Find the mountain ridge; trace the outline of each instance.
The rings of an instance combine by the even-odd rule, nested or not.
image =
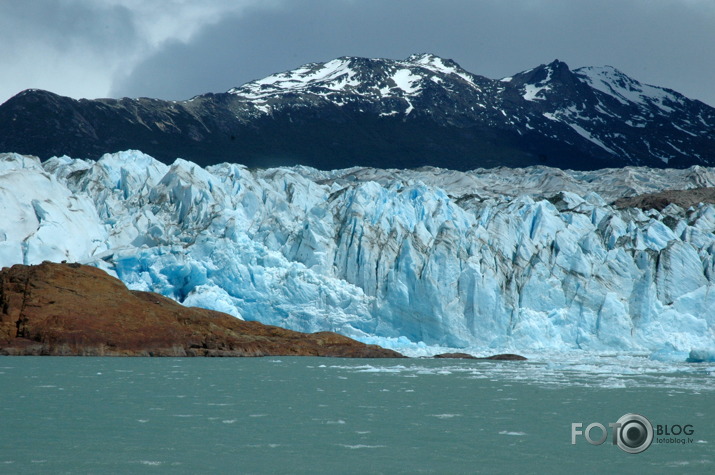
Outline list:
[[[398,60],[345,56],[326,62],[308,64],[235,87],[224,93],[208,93],[183,101],[163,101],[151,98],[76,100],[37,90],[24,91],[0,106],[0,150],[48,157],[66,155],[98,159],[102,154],[137,148],[169,164],[178,156],[205,166],[228,161],[255,167],[265,167],[304,164],[323,170],[354,166],[413,168],[427,165],[460,170],[499,166],[521,167],[541,164],[560,168],[593,169],[633,165],[676,168],[715,164],[715,109],[697,100],[691,100],[672,90],[643,84],[612,67],[588,67],[571,70],[566,63],[556,60],[506,78],[490,79],[466,71],[454,61],[425,53]]]

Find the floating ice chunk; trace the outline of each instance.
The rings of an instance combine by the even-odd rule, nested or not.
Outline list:
[[[686,362],[697,363],[701,363],[706,362],[710,363],[715,362],[715,347],[711,348],[703,349],[694,349],[690,351],[687,358]]]
[[[667,346],[656,351],[652,353],[649,357],[651,360],[656,361],[676,363],[679,362],[685,362],[689,357],[689,352],[685,351],[678,351],[675,347],[671,345],[667,345]]]

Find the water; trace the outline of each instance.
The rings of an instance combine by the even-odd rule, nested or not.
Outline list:
[[[617,473],[715,473],[715,366],[671,365],[627,356],[589,357],[564,363],[445,360],[364,360],[321,358],[243,358],[225,359],[0,357],[0,473],[423,473],[430,474],[489,473],[592,473],[615,469]],[[609,443],[593,446],[580,437],[571,445],[571,424],[598,422],[606,426],[628,412],[643,414],[655,425],[693,426],[692,443],[656,443],[639,455],[628,454]],[[591,434],[596,440],[600,434],[595,428]]]

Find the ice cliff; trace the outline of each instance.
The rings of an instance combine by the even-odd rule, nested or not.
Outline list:
[[[658,170],[632,168],[577,172],[540,167],[457,172],[442,169],[390,170],[355,168],[327,172],[303,167],[252,170],[232,163],[203,168],[179,158],[169,167],[142,153],[130,151],[106,155],[98,162],[60,157],[44,161],[15,154],[0,154],[0,266],[67,260],[91,264],[108,270],[134,289],[155,291],[188,305],[223,311],[242,318],[304,331],[333,330],[355,338],[396,348],[413,343],[460,348],[617,350],[682,352],[715,346],[715,205],[704,204],[687,210],[671,205],[662,211],[613,208],[615,198],[669,188],[684,189],[715,185],[715,169]]]

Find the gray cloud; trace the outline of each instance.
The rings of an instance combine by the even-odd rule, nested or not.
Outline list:
[[[197,35],[191,42],[169,44],[137,66],[131,75],[115,85],[114,94],[131,96],[143,95],[182,99],[204,92],[220,92],[248,81],[314,61],[323,61],[344,55],[403,58],[414,52],[430,52],[454,59],[471,72],[495,78],[506,76],[557,58],[575,67],[589,65],[612,65],[642,81],[672,88],[715,105],[715,95],[707,78],[715,77],[715,54],[709,46],[715,43],[715,3],[694,1],[628,0],[514,0],[510,1],[482,0],[406,0],[378,1],[294,0],[277,9],[244,12],[241,16],[228,17]]]
[[[8,3],[24,13],[26,34],[14,43],[17,51],[23,51],[23,44],[44,44],[36,38],[47,40],[44,56],[58,55],[66,65],[79,67],[88,79],[84,82],[67,73],[76,83],[72,93],[48,86],[42,86],[63,94],[91,96],[98,90],[109,96],[146,96],[180,100],[205,92],[221,92],[248,81],[314,61],[324,61],[344,55],[403,58],[414,52],[430,52],[453,59],[472,72],[497,79],[557,58],[567,62],[572,67],[609,64],[642,81],[665,86],[715,105],[715,94],[710,83],[715,74],[715,2],[708,0],[275,0],[271,2],[212,0],[202,2],[170,1],[174,11],[151,9],[139,0],[110,0],[103,9],[88,0],[0,3],[0,18],[5,17]],[[54,12],[42,14],[37,4],[53,5]],[[0,79],[0,101],[6,97],[5,79]],[[10,56],[5,45],[0,46],[0,61]],[[43,84],[61,84],[46,73]],[[12,32],[19,28],[1,20],[0,25]],[[18,64],[42,74],[25,61]],[[90,59],[77,60],[78,51]],[[38,62],[44,55],[39,46]],[[87,93],[76,92],[82,86]]]
[[[139,44],[139,37],[132,20],[132,12],[121,5],[107,5],[96,2],[89,3],[66,0],[62,1],[38,0],[30,2],[0,2],[0,28],[3,38],[0,47],[0,62],[3,66],[3,74],[0,78],[0,101],[26,88],[43,88],[61,91],[65,94],[80,96],[108,90],[112,81],[111,74],[131,59]]]
[[[72,51],[78,47],[114,52],[133,48],[136,34],[133,24],[131,11],[120,5],[106,5],[98,2],[90,3],[71,1],[35,0],[31,2],[6,2],[2,4],[0,24],[4,31],[14,33],[3,36],[3,51],[7,52],[29,41],[36,41],[61,53]],[[116,41],[120,37],[124,41]]]

